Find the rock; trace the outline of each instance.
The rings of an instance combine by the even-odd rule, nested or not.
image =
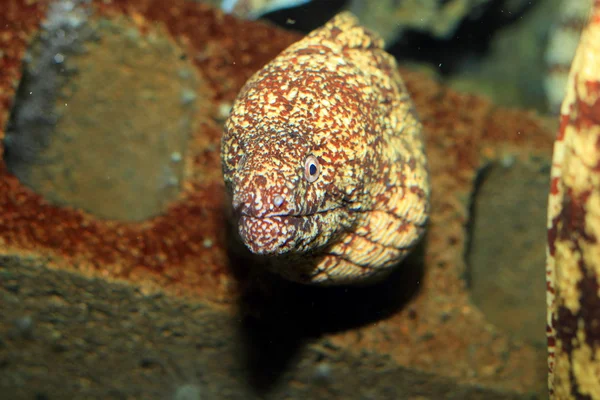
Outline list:
[[[196,102],[196,93],[209,94],[184,51],[159,29],[153,27],[142,35],[131,21],[101,19],[89,20],[90,7],[83,4],[75,5],[61,17],[57,8],[68,0],[53,3],[51,17],[31,44],[24,68],[24,74],[15,99],[4,142],[8,170],[51,203],[82,209],[101,218],[140,221],[159,214],[178,196],[185,166],[171,155],[184,153],[192,130],[193,117],[199,107],[208,107],[201,99]],[[78,9],[80,14],[75,25],[72,17]]]

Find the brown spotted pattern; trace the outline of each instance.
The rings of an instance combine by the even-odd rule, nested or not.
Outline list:
[[[549,384],[552,399],[600,399],[600,151],[600,0],[596,0],[588,25],[583,33],[570,73],[567,93],[561,109],[561,126],[555,143],[551,179],[548,218],[548,260],[547,264]]]
[[[265,256],[274,270],[290,279],[307,283],[335,284],[360,282],[382,274],[405,257],[422,235],[428,217],[429,199],[428,174],[420,124],[393,57],[383,51],[383,40],[360,26],[352,13],[341,13],[321,28],[289,47],[248,81],[239,94],[226,125],[221,148],[224,177],[242,240],[253,253]],[[311,180],[311,171],[319,175]]]

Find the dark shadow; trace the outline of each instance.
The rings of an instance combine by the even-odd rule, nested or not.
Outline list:
[[[436,38],[426,33],[407,29],[402,36],[394,43],[389,43],[388,52],[401,62],[414,62],[431,64],[443,75],[450,75],[464,68],[465,64],[471,60],[479,60],[485,57],[488,52],[492,40],[499,30],[517,21],[535,5],[535,1],[523,6],[519,13],[511,13],[505,12],[505,1],[494,0],[479,16],[464,19],[452,36],[447,39]]]
[[[261,18],[269,21],[285,29],[298,31],[303,33],[307,33],[322,26],[335,15],[340,12],[347,2],[347,0],[314,0],[306,4],[296,7],[288,8],[274,11],[265,15]]]
[[[466,237],[466,243],[464,249],[463,259],[465,260],[466,266],[463,278],[465,281],[468,289],[472,291],[473,283],[473,269],[470,254],[472,253],[475,222],[477,217],[476,206],[476,200],[483,184],[489,176],[490,173],[495,166],[493,163],[488,163],[484,165],[477,171],[470,200],[468,219],[465,227]]]
[[[492,0],[486,7],[482,7],[481,11],[473,10],[470,16],[465,17],[452,36],[446,39],[434,37],[427,33],[415,30],[407,29],[397,41],[388,43],[388,52],[403,62],[423,62],[433,65],[444,75],[449,75],[455,73],[460,69],[464,69],[465,62],[482,59],[487,54],[491,41],[498,31],[519,20],[535,6],[537,2],[530,2],[522,7],[519,12],[509,13],[504,0]],[[313,0],[307,4],[296,7],[278,10],[267,14],[261,18],[269,21],[283,28],[298,31],[306,34],[321,26],[348,5],[349,0]]]
[[[426,239],[385,279],[372,285],[359,287],[349,286],[324,287],[305,285],[287,281],[267,271],[261,262],[250,258],[240,250],[238,243],[231,246],[230,257],[231,269],[242,289],[239,304],[241,335],[245,353],[246,370],[252,385],[257,392],[264,393],[275,384],[302,347],[308,342],[327,333],[343,331],[379,321],[401,310],[417,292],[424,275],[424,254]]]

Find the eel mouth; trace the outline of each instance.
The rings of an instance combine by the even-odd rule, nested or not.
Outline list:
[[[343,213],[341,208],[333,208],[312,213],[299,215],[289,214],[271,214],[264,216],[257,216],[249,215],[243,212],[239,214],[238,225],[238,230],[243,242],[251,252],[258,255],[277,256],[292,252],[304,253],[314,250],[318,243],[322,245],[339,231]]]
[[[284,254],[296,248],[298,229],[298,225],[302,217],[286,216],[252,217],[248,215],[242,214],[239,220],[239,233],[244,243],[252,253],[260,255],[275,255]]]

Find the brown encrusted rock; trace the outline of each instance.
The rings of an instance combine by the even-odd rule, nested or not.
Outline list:
[[[59,398],[168,398],[185,391],[223,398],[416,398],[495,399],[516,398],[545,391],[545,350],[515,339],[487,321],[485,315],[470,302],[463,274],[469,206],[476,172],[483,164],[510,155],[526,162],[532,155],[549,156],[552,132],[533,114],[496,108],[479,97],[457,94],[415,72],[401,71],[425,130],[432,182],[431,221],[425,240],[395,273],[377,286],[361,288],[309,288],[285,282],[268,275],[254,274],[250,263],[227,253],[223,204],[224,190],[218,152],[224,113],[246,80],[300,36],[260,23],[242,22],[196,2],[182,1],[135,0],[95,3],[94,19],[124,17],[141,31],[160,23],[183,48],[210,89],[209,108],[200,110],[189,141],[181,196],[160,216],[139,223],[102,221],[81,210],[54,206],[10,175],[0,162],[0,339],[0,394],[16,399],[47,395]],[[0,128],[5,129],[20,76],[21,60],[46,11],[47,1],[6,0],[0,13]]]
[[[583,33],[570,73],[566,97],[562,105],[560,129],[555,143],[551,176],[551,185],[548,208],[548,243],[547,276],[549,375],[549,385],[552,399],[600,399],[600,246],[598,242],[600,235],[600,66],[600,1],[595,0],[587,27]]]
[[[186,55],[163,30],[152,27],[142,35],[131,22],[116,20],[89,21],[86,7],[77,6],[68,11],[61,11],[62,2],[54,2],[49,18],[31,45],[5,136],[5,160],[9,171],[51,203],[84,210],[97,217],[109,219],[142,221],[162,213],[178,196],[184,171],[183,159],[198,109],[208,108],[205,99],[209,90],[203,86],[196,69]],[[94,149],[93,155],[87,149]]]

